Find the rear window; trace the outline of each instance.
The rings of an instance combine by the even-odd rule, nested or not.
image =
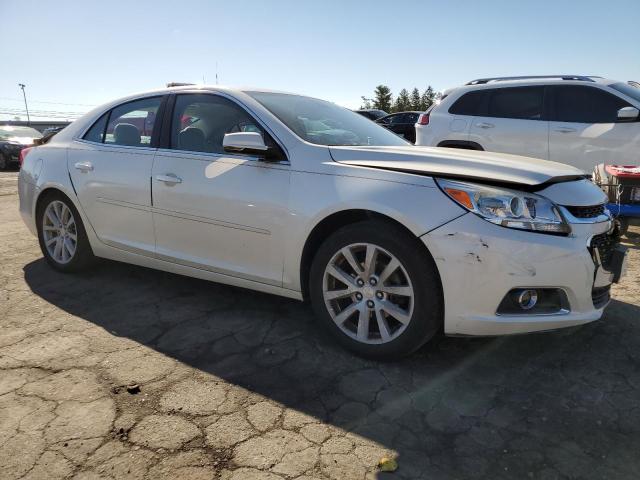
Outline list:
[[[458,99],[449,109],[449,113],[457,115],[467,115],[472,116],[476,115],[479,111],[485,92],[484,90],[468,92]]]

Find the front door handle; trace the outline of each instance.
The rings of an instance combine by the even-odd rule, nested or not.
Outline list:
[[[163,183],[172,185],[182,183],[182,179],[176,176],[175,174],[170,173],[168,174],[162,175],[158,175],[155,177],[157,181],[163,182]]]
[[[495,126],[494,124],[486,122],[481,122],[476,124],[477,127],[485,129],[492,128]]]
[[[567,127],[559,127],[553,130],[556,132],[561,133],[573,133],[577,131],[575,128]]]
[[[94,168],[91,162],[85,162],[87,161],[83,162],[78,162],[74,165],[76,169],[81,171],[85,173],[89,171],[93,171]]]

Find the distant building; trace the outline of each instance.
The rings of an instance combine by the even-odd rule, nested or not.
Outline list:
[[[0,124],[4,125],[21,126],[30,126],[41,132],[43,132],[46,128],[55,127],[65,127],[72,122],[66,121],[33,121],[29,122],[25,121],[7,120],[6,121],[0,120]]]

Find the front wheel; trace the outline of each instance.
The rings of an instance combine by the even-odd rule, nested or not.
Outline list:
[[[416,238],[392,224],[384,221],[365,221],[342,228],[329,237],[322,245],[313,261],[310,276],[310,295],[315,312],[329,330],[342,345],[359,355],[371,358],[386,359],[397,358],[414,352],[434,335],[442,324],[442,295],[439,277],[433,260]]]
[[[65,272],[77,271],[85,268],[91,264],[95,258],[91,249],[80,215],[71,201],[64,194],[57,192],[51,192],[38,204],[37,219],[38,239],[43,254],[48,263],[56,270]]]

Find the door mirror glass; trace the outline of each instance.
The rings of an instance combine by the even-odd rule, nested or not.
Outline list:
[[[620,122],[637,120],[640,113],[638,109],[634,107],[628,106],[629,107],[624,107],[618,110],[617,114],[617,118]]]
[[[238,132],[234,133],[228,133],[224,135],[223,142],[223,147],[226,152],[247,154],[265,156],[269,149],[266,145],[261,134],[257,132]]]

